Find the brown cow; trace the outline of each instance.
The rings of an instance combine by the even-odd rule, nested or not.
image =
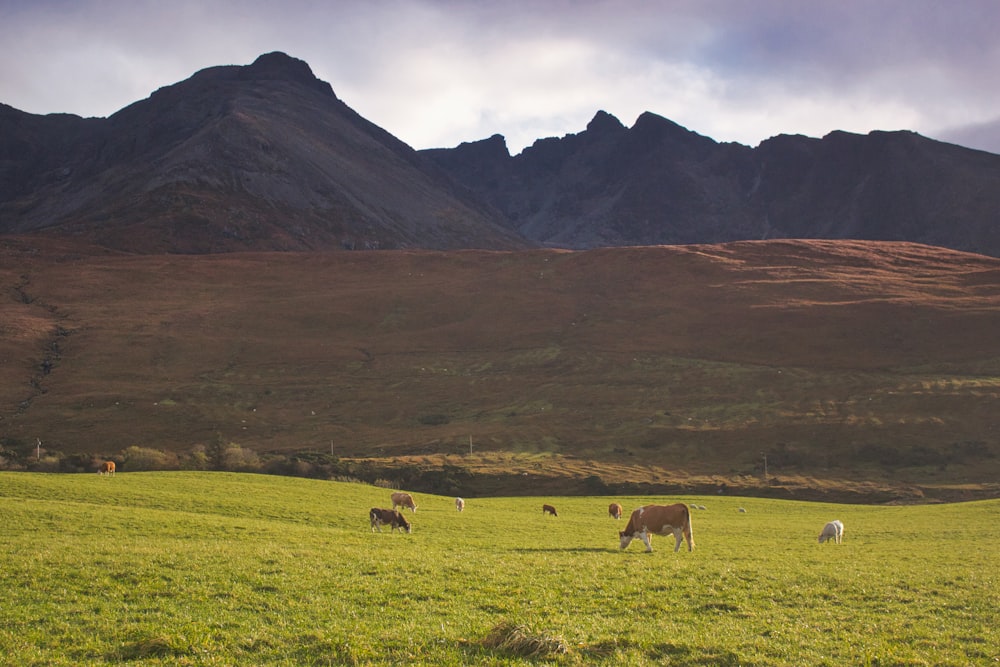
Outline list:
[[[673,533],[676,539],[675,552],[679,551],[682,540],[682,535],[687,542],[689,551],[693,550],[694,545],[692,524],[689,510],[686,505],[680,503],[667,506],[657,505],[647,505],[633,511],[625,530],[620,531],[620,548],[624,550],[635,537],[641,539],[646,546],[647,553],[652,551],[650,535],[666,535]]]
[[[395,510],[397,506],[405,508],[407,507],[411,509],[411,512],[416,512],[416,505],[411,495],[407,493],[400,492],[396,492],[391,494],[391,498],[393,505],[392,509]]]
[[[116,469],[116,465],[114,461],[105,461],[99,465],[98,470],[98,474],[102,475],[106,474],[111,476],[115,475]]]
[[[617,520],[621,518],[623,512],[623,508],[621,504],[617,503],[611,503],[609,506],[609,516]]]
[[[398,528],[410,533],[412,528],[400,512],[395,510],[375,508],[371,508],[369,515],[371,524],[372,532],[376,531],[381,532],[381,525],[386,524],[391,525],[391,533]]]
[[[551,505],[547,504],[543,504],[542,512],[543,510],[543,515],[547,514],[551,514],[553,516],[558,516],[556,509]]]

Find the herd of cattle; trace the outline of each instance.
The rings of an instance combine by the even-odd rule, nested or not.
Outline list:
[[[640,539],[646,547],[647,552],[652,552],[651,535],[667,536],[672,534],[675,538],[675,552],[679,551],[683,541],[687,542],[688,552],[694,549],[693,531],[689,507],[681,503],[671,505],[646,505],[633,511],[624,530],[619,532],[621,550],[625,550],[634,539]],[[417,507],[412,495],[402,492],[391,493],[392,509],[371,508],[369,514],[371,530],[381,532],[381,526],[388,525],[392,532],[399,530],[411,533],[412,526],[397,508],[404,509],[408,508],[415,514]],[[841,521],[835,520],[825,524],[817,540],[822,543],[832,540],[839,545],[842,541],[845,527]],[[100,463],[97,474],[113,476],[117,470],[113,460]],[[623,516],[623,506],[618,503],[610,503],[608,510],[609,516],[617,520]],[[558,517],[557,509],[551,504],[542,504],[542,514]],[[455,502],[456,510],[461,513],[465,507],[464,498],[456,497]],[[692,504],[690,508],[704,510],[705,506]],[[740,513],[746,513],[745,508],[738,508]]]
[[[667,536],[672,534],[675,538],[675,552],[679,551],[682,543],[686,541],[689,552],[695,547],[689,506],[682,503],[669,505],[646,505],[633,511],[624,530],[619,532],[621,550],[626,549],[634,538],[644,542],[647,552],[652,552],[651,535]],[[402,492],[395,492],[391,494],[392,509],[371,508],[369,514],[371,530],[381,532],[381,525],[389,525],[392,531],[399,530],[411,533],[412,526],[398,509],[408,508],[415,514],[417,507],[412,495]],[[841,521],[835,520],[826,524],[819,535],[819,544],[832,539],[839,545],[843,538],[844,527]],[[608,510],[609,516],[617,520],[623,516],[623,506],[618,503],[610,503]],[[557,509],[551,504],[542,504],[542,514],[558,517]],[[463,498],[454,498],[457,511],[462,512],[466,506]],[[700,505],[691,505],[691,508],[706,509]],[[738,508],[740,513],[746,513],[745,508]]]

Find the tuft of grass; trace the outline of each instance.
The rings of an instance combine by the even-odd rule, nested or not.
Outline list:
[[[176,646],[169,638],[160,636],[144,639],[127,644],[116,652],[116,657],[123,660],[142,660],[152,658],[160,658],[183,655],[188,652],[186,648]]]
[[[504,621],[493,628],[483,641],[483,645],[487,648],[505,653],[514,656],[538,659],[569,653],[569,647],[561,637],[535,632],[526,626],[508,621]]]

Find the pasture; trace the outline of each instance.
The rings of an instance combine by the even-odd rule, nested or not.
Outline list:
[[[717,496],[654,498],[565,497],[472,498],[460,514],[452,498],[417,494],[412,534],[370,531],[368,509],[391,506],[388,489],[357,484],[231,473],[177,472],[60,475],[1,472],[0,477],[0,665],[466,665],[947,665],[996,664],[1000,656],[1000,500],[948,505],[870,507]],[[706,511],[692,510],[696,550],[672,553],[672,538],[653,537],[654,553],[646,554],[638,540],[622,553],[617,535],[632,509],[650,501],[705,504]],[[844,544],[817,544],[819,529],[836,517],[845,523]],[[607,516],[609,501],[621,501],[626,515],[619,522]],[[543,502],[558,507],[558,517],[541,515]]]

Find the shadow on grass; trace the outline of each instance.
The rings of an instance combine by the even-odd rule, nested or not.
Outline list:
[[[606,553],[610,551],[620,551],[616,548],[579,547],[578,547],[519,547],[511,549],[511,551],[522,553],[550,552],[556,553]]]

